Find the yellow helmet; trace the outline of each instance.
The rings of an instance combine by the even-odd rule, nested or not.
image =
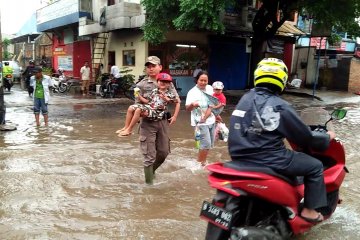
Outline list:
[[[254,85],[256,86],[260,85],[276,87],[282,92],[284,89],[286,85],[288,77],[288,70],[286,66],[282,60],[275,58],[265,58],[259,62],[255,71],[254,72]]]

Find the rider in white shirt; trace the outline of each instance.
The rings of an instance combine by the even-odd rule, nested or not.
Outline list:
[[[117,79],[121,77],[119,68],[115,65],[112,65],[111,68],[110,73],[113,77]]]

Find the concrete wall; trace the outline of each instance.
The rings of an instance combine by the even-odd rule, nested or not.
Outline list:
[[[356,58],[352,58],[350,68],[350,74],[349,79],[348,92],[360,92],[360,59]]]
[[[315,48],[310,48],[310,50],[307,48],[297,48],[294,53],[293,64],[292,70],[291,74],[297,74],[298,78],[302,80],[303,80],[302,86],[303,85],[311,85],[314,83],[316,75],[316,61],[314,58],[315,52]],[[306,66],[302,65],[306,62]]]
[[[147,55],[148,49],[148,43],[142,40],[143,35],[141,31],[121,30],[123,31],[116,31],[112,32],[110,37],[107,51],[115,51],[115,63],[120,69],[124,67],[123,58],[123,50],[135,50],[135,67],[130,67],[128,68],[133,69],[132,74],[134,74],[137,80],[139,75],[144,74],[144,66]],[[106,58],[105,67],[108,63],[107,61],[108,59],[106,55],[105,60]]]
[[[107,6],[107,1],[101,0],[99,1],[93,1],[93,18],[94,19],[90,20],[85,17],[79,19],[79,36],[88,35],[96,33],[113,31],[118,29],[131,28],[138,28],[142,26],[145,22],[145,16],[143,7],[139,3],[119,0],[115,5]],[[101,25],[99,24],[101,8],[106,8],[106,25]]]

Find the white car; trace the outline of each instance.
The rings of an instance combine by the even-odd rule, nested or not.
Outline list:
[[[20,67],[19,63],[15,61],[5,61],[1,62],[3,63],[2,65],[4,66],[4,63],[7,62],[9,63],[9,66],[13,68],[13,79],[15,80],[19,80],[21,79],[21,75],[22,67]]]

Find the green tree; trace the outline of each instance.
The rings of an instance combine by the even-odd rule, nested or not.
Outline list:
[[[262,4],[256,14],[252,24],[253,30],[251,64],[252,70],[264,55],[265,42],[276,34],[277,29],[287,20],[288,20],[294,11],[299,11],[306,12],[316,20],[317,25],[331,27],[337,31],[342,32],[347,32],[354,36],[360,36],[360,28],[355,19],[360,18],[360,0],[261,0]],[[144,35],[144,39],[153,44],[158,44],[165,40],[166,33],[170,30],[206,31],[221,34],[225,34],[226,30],[220,18],[226,7],[233,6],[237,3],[246,3],[249,1],[243,0],[142,0],[142,3],[145,7],[147,15],[145,24],[143,27]]]
[[[11,43],[11,42],[8,38],[4,38],[2,41],[3,49],[3,56],[2,56],[4,60],[10,60],[12,54],[8,51],[8,47]]]

